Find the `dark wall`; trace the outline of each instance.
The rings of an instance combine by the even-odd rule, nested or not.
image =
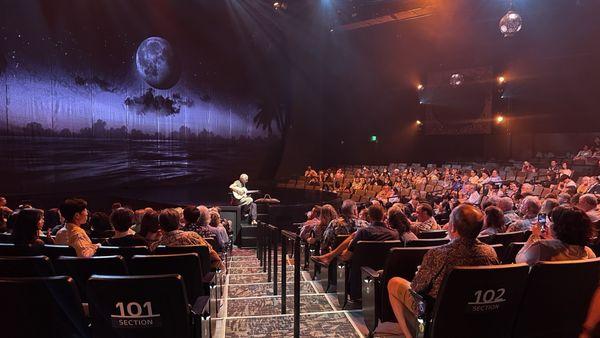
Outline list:
[[[501,1],[458,0],[437,2],[438,7],[432,16],[399,23],[390,23],[352,31],[338,30],[326,33],[328,41],[321,63],[312,70],[323,78],[323,143],[318,145],[318,139],[306,138],[306,131],[298,134],[304,144],[316,144],[310,148],[321,150],[310,153],[305,162],[326,165],[341,163],[385,163],[393,161],[412,161],[433,162],[442,159],[490,159],[525,158],[548,148],[545,144],[554,144],[555,153],[577,150],[590,137],[580,134],[600,131],[598,116],[600,77],[600,26],[597,22],[600,6],[596,1],[558,1],[546,2],[514,1],[515,8],[524,18],[523,31],[509,39],[502,37],[497,23],[507,9],[506,3]],[[441,136],[423,135],[416,126],[415,121],[422,118],[425,109],[418,101],[417,83],[426,85],[427,74],[471,67],[490,67],[495,75],[503,74],[509,80],[504,89],[504,99],[500,99],[500,92],[494,94],[493,114],[502,113],[506,119],[503,125],[492,124],[490,135],[457,135]],[[370,135],[377,135],[378,143],[370,143]]]

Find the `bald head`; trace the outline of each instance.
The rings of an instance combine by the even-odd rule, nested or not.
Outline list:
[[[240,181],[244,184],[246,184],[248,182],[249,178],[247,174],[243,173],[240,176]]]
[[[484,216],[482,212],[477,208],[471,205],[466,204],[462,204],[453,209],[450,215],[449,224],[450,224],[451,232],[456,232],[461,238],[472,239],[476,239],[482,228]]]

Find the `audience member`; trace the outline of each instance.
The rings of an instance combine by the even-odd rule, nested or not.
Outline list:
[[[88,217],[87,202],[81,199],[67,199],[61,204],[60,209],[61,215],[65,218],[66,224],[65,226],[66,244],[74,248],[78,257],[90,257],[94,255],[100,244],[93,244],[87,234],[82,228],[81,226],[86,223]]]
[[[90,218],[89,223],[91,230],[90,234],[89,234],[91,238],[109,238],[114,236],[115,232],[113,227],[111,224],[109,216],[103,212],[94,212]]]
[[[200,235],[193,231],[184,231],[180,229],[181,225],[180,220],[180,213],[176,210],[171,208],[162,210],[159,216],[159,223],[164,233],[161,239],[151,244],[150,248],[153,252],[158,245],[171,246],[175,246],[198,245],[207,246],[209,250],[211,265],[212,268],[218,268],[223,269],[224,267],[223,263],[217,253]]]
[[[409,323],[416,323],[417,304],[410,292],[411,289],[424,296],[435,300],[443,280],[446,276],[455,266],[490,265],[499,263],[496,253],[492,247],[477,240],[477,237],[483,226],[483,213],[477,208],[471,205],[463,204],[454,209],[450,216],[449,229],[449,235],[452,240],[449,244],[433,248],[426,253],[420,268],[411,282],[400,277],[393,277],[388,284],[389,300],[404,337],[410,338],[414,337],[414,329],[409,329]]]
[[[106,244],[110,246],[146,246],[147,244],[146,240],[141,236],[135,233],[131,228],[134,224],[135,214],[131,209],[119,207],[112,212],[110,216],[110,222],[114,228],[114,233],[113,237],[107,240]]]
[[[544,229],[537,224],[531,226],[532,234],[524,246],[519,252],[516,257],[516,263],[525,263],[532,265],[540,261],[576,260],[594,258],[596,257],[593,251],[587,246],[593,234],[592,224],[589,218],[583,210],[577,208],[558,206],[551,212],[550,217],[552,224],[548,229]]]
[[[417,221],[413,223],[411,229],[414,233],[418,234],[419,232],[435,230],[441,229],[433,216],[433,210],[430,204],[424,203],[420,203],[416,209]]]
[[[367,223],[358,219],[358,212],[356,204],[353,200],[348,199],[343,201],[341,208],[341,215],[329,223],[324,232],[323,239],[321,243],[321,253],[325,253],[331,250],[334,245],[337,235],[347,235],[353,233],[358,229],[367,226]]]
[[[384,217],[384,208],[378,204],[373,204],[368,209],[369,218],[371,222],[368,226],[360,228],[356,231],[355,235],[344,252],[340,256],[341,260],[347,261],[351,259],[353,251],[359,241],[378,241],[395,240],[399,239],[399,231],[388,228],[383,221]]]
[[[149,246],[161,239],[162,235],[162,231],[159,224],[159,216],[158,212],[152,210],[145,213],[141,219],[139,235],[143,237],[148,245]]]
[[[390,227],[398,232],[399,239],[405,243],[409,241],[418,239],[416,235],[411,231],[411,223],[407,216],[403,212],[401,207],[397,205],[398,206],[393,206],[388,210],[388,214],[387,218]]]
[[[18,245],[22,245],[29,246],[27,245],[37,246],[47,244],[53,244],[51,236],[41,236],[41,232],[44,224],[44,215],[42,210],[32,208],[18,209],[16,221],[12,233],[13,244]]]
[[[311,232],[309,237],[307,238],[307,242],[312,245],[317,245],[315,246],[320,247],[320,242],[322,241],[324,232],[330,222],[338,217],[337,213],[334,207],[330,204],[326,204],[321,207],[320,219],[319,223],[314,226]]]
[[[312,210],[307,213],[307,220],[302,224],[300,232],[300,236],[303,240],[307,240],[310,236],[311,232],[313,231],[314,227],[320,223],[321,206],[315,205]]]
[[[520,211],[523,216],[522,220],[518,220],[511,224],[506,232],[522,231],[526,231],[531,230],[532,225],[537,222],[538,213],[539,213],[541,206],[539,199],[535,196],[526,196],[521,202],[521,206]]]
[[[499,208],[495,206],[489,206],[484,210],[485,215],[484,219],[483,228],[479,235],[491,235],[499,233],[502,233],[506,231],[505,221],[505,217],[503,211]]]
[[[596,222],[600,220],[600,211],[598,208],[598,201],[595,195],[591,194],[585,194],[580,197],[577,206],[578,207],[585,212],[592,222]]]

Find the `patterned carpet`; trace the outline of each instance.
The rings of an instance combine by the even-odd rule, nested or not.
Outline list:
[[[293,266],[289,264],[287,274],[287,285],[288,295],[286,304],[287,312],[286,316],[281,314],[281,274],[279,270],[278,296],[273,296],[273,282],[268,282],[268,274],[263,271],[259,261],[256,257],[256,251],[252,249],[241,249],[235,248],[230,258],[228,275],[226,279],[224,301],[219,315],[217,332],[216,337],[293,337]],[[360,320],[356,322],[356,313],[337,309],[333,295],[325,295],[317,282],[310,281],[307,273],[303,272],[301,284],[301,323],[300,328],[302,337],[360,337],[365,335],[360,332]]]

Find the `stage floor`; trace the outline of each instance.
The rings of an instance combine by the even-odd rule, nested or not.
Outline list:
[[[229,205],[230,201],[228,183],[210,184],[189,184],[162,186],[150,186],[131,188],[109,189],[105,190],[73,193],[46,194],[42,195],[8,196],[9,202],[9,207],[13,208],[22,203],[29,203],[36,207],[45,209],[57,207],[65,198],[74,197],[79,197],[87,200],[91,211],[110,211],[112,203],[117,202],[135,209],[149,207],[157,209],[190,205],[205,205],[210,206]],[[261,183],[256,185],[250,185],[250,189],[260,189],[261,193],[254,195],[255,200],[267,194],[280,200],[282,205],[289,205],[326,203],[336,198],[334,193],[308,190],[275,188],[274,183]]]

